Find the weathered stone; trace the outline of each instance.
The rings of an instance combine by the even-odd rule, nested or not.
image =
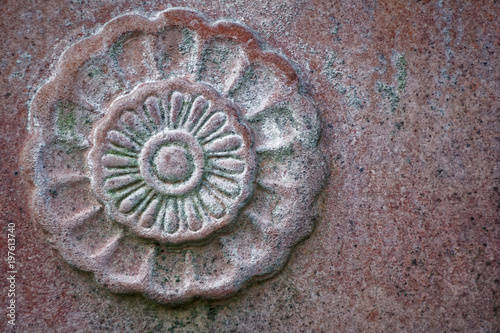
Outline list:
[[[0,214],[4,228],[0,238],[7,257],[9,226],[15,225],[15,280],[2,278],[1,286],[7,291],[15,281],[15,297],[0,296],[6,314],[9,300],[16,299],[16,325],[0,329],[23,332],[66,331],[302,331],[306,332],[383,331],[432,332],[436,331],[493,332],[499,330],[499,289],[500,251],[499,164],[498,5],[495,1],[455,2],[445,0],[404,2],[368,1],[173,2],[167,5],[160,2],[116,1],[107,5],[96,1],[53,1],[35,2],[9,1],[1,12],[4,55],[0,64],[3,105],[0,142],[2,172]],[[227,141],[210,141],[211,149],[233,149],[243,154],[237,159],[219,159],[201,168],[199,148],[205,143],[176,127],[149,128],[145,120],[160,127],[170,118],[190,127],[191,115],[208,112],[203,102],[223,104],[203,134],[231,128]],[[126,169],[148,185],[126,202],[113,199],[107,191],[108,170]],[[201,205],[202,192],[207,203],[214,198],[200,188],[209,167],[240,179],[230,183],[211,180],[232,203]],[[128,143],[141,149],[137,156],[107,154],[106,146],[117,140],[125,145],[127,129],[145,141]],[[162,12],[176,5],[203,11],[165,21]],[[186,214],[178,214],[179,197],[200,193],[200,204],[182,201]],[[164,101],[187,103],[166,113],[157,112]],[[323,183],[322,154],[330,177],[323,191],[317,192]],[[204,293],[202,286],[215,286],[218,281],[227,285],[213,293]],[[235,261],[244,269],[231,276]],[[147,95],[152,90],[168,94]],[[301,245],[292,246],[311,233]]]

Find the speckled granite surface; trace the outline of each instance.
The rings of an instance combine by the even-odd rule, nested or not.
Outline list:
[[[260,1],[256,3],[221,1],[209,4],[199,1],[116,1],[112,4],[98,1],[5,1],[1,6],[2,58],[0,62],[2,111],[0,142],[2,179],[0,204],[2,265],[1,274],[2,330],[22,332],[66,331],[289,332],[497,332],[500,328],[500,166],[499,4],[494,1],[421,1],[396,2],[390,1]],[[242,22],[258,34],[265,47],[284,55],[300,75],[302,88],[312,97],[321,119],[320,145],[328,162],[329,178],[320,196],[315,228],[310,237],[293,249],[289,261],[279,274],[268,280],[257,282],[227,300],[199,300],[173,308],[152,302],[139,295],[115,295],[95,282],[92,274],[71,267],[51,245],[43,228],[33,219],[28,198],[32,188],[20,164],[20,153],[27,137],[28,109],[34,94],[51,75],[62,52],[76,42],[97,32],[107,21],[128,12],[152,17],[155,12],[178,6],[198,10],[212,20],[224,18]],[[15,328],[6,322],[8,301],[7,261],[8,223],[15,223],[16,249]]]

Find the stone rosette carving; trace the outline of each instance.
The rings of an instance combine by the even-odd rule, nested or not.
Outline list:
[[[296,72],[289,62],[275,52],[263,50],[255,35],[242,25],[224,21],[211,23],[194,11],[172,8],[151,19],[138,15],[128,15],[112,20],[93,36],[74,45],[64,52],[51,79],[40,88],[30,107],[30,135],[24,150],[24,167],[33,186],[31,203],[35,218],[49,234],[50,240],[68,262],[83,270],[92,272],[99,283],[117,293],[140,293],[153,300],[167,304],[177,304],[196,298],[223,298],[233,294],[250,282],[270,277],[283,267],[292,248],[312,232],[315,199],[324,182],[326,169],[318,144],[320,124],[317,113],[308,97],[302,92]]]
[[[144,85],[128,95],[117,100],[98,124],[95,133],[94,145],[89,154],[89,159],[94,190],[97,196],[106,206],[110,216],[114,220],[127,226],[141,237],[151,238],[163,243],[178,244],[188,241],[202,240],[215,231],[226,226],[234,221],[240,209],[247,201],[252,192],[255,169],[255,160],[250,132],[239,119],[236,106],[219,96],[217,92],[206,85],[193,83],[178,78]]]

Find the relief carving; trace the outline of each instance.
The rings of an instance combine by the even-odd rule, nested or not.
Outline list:
[[[252,281],[271,277],[283,267],[292,248],[312,232],[315,199],[325,180],[326,167],[318,144],[320,125],[317,113],[308,97],[301,91],[297,74],[289,62],[274,52],[263,50],[255,36],[243,25],[222,21],[210,23],[198,13],[183,9],[170,9],[151,19],[136,15],[123,16],[109,22],[95,35],[72,46],[63,54],[52,77],[35,96],[30,109],[30,135],[24,151],[24,165],[33,185],[31,204],[37,221],[47,231],[54,246],[69,263],[83,270],[92,272],[99,283],[117,293],[138,293],[164,304],[177,304],[196,298],[220,298],[230,296]]]

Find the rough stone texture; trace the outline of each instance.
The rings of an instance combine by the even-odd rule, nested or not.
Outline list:
[[[0,207],[2,252],[6,248],[7,222],[17,223],[17,332],[70,331],[254,331],[329,332],[333,331],[494,332],[500,330],[500,285],[499,78],[499,3],[494,1],[424,1],[382,1],[273,1],[257,3],[222,1],[210,4],[199,1],[146,2],[116,1],[112,4],[99,1],[7,1],[2,4],[1,21],[2,58],[0,65],[3,104],[0,141],[2,177]],[[321,144],[328,154],[331,178],[321,196],[319,217],[313,235],[295,248],[285,269],[272,280],[257,283],[228,300],[214,301],[199,300],[179,308],[167,308],[136,296],[115,295],[98,285],[90,274],[74,269],[49,244],[40,226],[32,222],[27,200],[27,190],[18,161],[25,138],[29,102],[35,92],[52,73],[53,66],[67,47],[97,31],[103,24],[122,13],[137,12],[145,15],[174,6],[193,7],[214,19],[224,17],[241,21],[257,32],[268,47],[286,55],[305,78],[304,86],[313,96],[323,122]],[[0,296],[1,304],[7,304],[5,291]],[[6,291],[6,279],[1,279],[0,286]],[[11,330],[2,319],[2,330]]]

